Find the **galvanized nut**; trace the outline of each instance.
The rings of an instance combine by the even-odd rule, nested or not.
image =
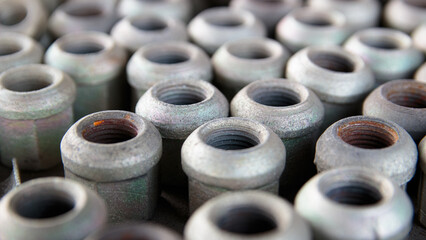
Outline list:
[[[286,166],[280,181],[280,194],[286,197],[287,199],[292,200],[302,185],[310,179],[316,172],[315,166],[313,162],[315,150],[315,142],[319,135],[319,131],[324,118],[324,108],[318,97],[310,90],[301,84],[283,79],[269,79],[254,82],[242,89],[233,99],[230,106],[231,112],[231,116],[247,118],[254,120],[266,125],[280,137],[286,148]]]
[[[331,169],[347,166],[357,166],[364,167],[376,170],[391,178],[400,186],[404,189],[415,173],[418,155],[416,145],[408,133],[400,126],[392,122],[369,116],[355,116],[340,120],[328,128],[319,138],[316,145],[315,163],[319,172]]]
[[[276,30],[276,36],[278,40],[292,52],[296,52],[303,48],[309,46],[340,45],[350,34],[346,26],[346,20],[343,14],[334,10],[325,10],[305,7],[296,9],[284,17],[278,24]]]
[[[47,17],[47,13],[43,6],[39,0],[2,0],[0,3],[0,32],[15,32],[24,34],[35,39],[40,39],[46,29]]]
[[[426,40],[425,42],[426,36],[426,23],[423,23],[413,31],[412,36],[413,43],[416,48],[420,50],[426,55]]]
[[[154,15],[138,15],[124,18],[116,24],[111,31],[111,35],[116,42],[127,49],[132,53],[137,51],[139,48],[151,43],[154,43],[164,41],[187,41],[188,37],[186,31],[186,27],[183,22],[177,19],[167,18]]]
[[[375,117],[395,122],[406,130],[416,142],[420,141],[426,133],[426,83],[422,83],[410,80],[394,80],[384,84],[375,89],[366,99],[363,105],[363,115]]]
[[[407,236],[411,229],[413,214],[413,207],[408,195],[389,179],[375,171],[363,168],[342,168],[324,172],[314,177],[301,189],[296,198],[295,205],[296,210],[304,219],[308,221],[313,231],[315,239],[351,239],[355,240],[376,239],[406,239]],[[315,204],[312,203],[314,198]]]
[[[147,119],[157,127],[163,139],[163,154],[160,163],[160,177],[162,185],[188,187],[186,176],[182,170],[181,163],[181,151],[182,145],[186,138],[197,128],[203,124],[213,119],[227,117],[229,112],[229,103],[220,91],[211,84],[202,80],[172,80],[158,83],[149,89],[140,99],[136,107],[136,113]]]
[[[158,82],[163,81],[175,80],[198,79],[208,81],[212,81],[212,69],[209,57],[205,52],[193,44],[184,42],[165,42],[161,43],[154,43],[141,48],[132,56],[127,65],[127,78],[133,92],[132,97],[133,107],[142,95],[151,87]]]
[[[323,130],[339,119],[361,113],[362,102],[367,94],[371,91],[374,85],[374,76],[370,69],[359,56],[346,51],[337,46],[331,46],[317,47],[314,46],[303,49],[292,56],[288,62],[286,73],[288,79],[296,81],[304,85],[314,91],[321,100],[325,108],[325,116],[323,124]]]
[[[398,30],[382,28],[372,28],[357,32],[348,39],[344,46],[346,50],[362,57],[364,61],[368,64],[374,73],[377,85],[383,84],[384,82],[397,79],[411,78],[414,72],[423,62],[423,54],[413,46],[410,36]]]
[[[415,29],[419,24],[426,21],[426,2],[422,0],[393,0],[387,2],[384,9],[384,20],[386,24],[390,27],[398,29],[405,32],[409,33]]]
[[[0,73],[1,73],[8,69],[19,66],[29,64],[36,63],[40,63],[42,60],[44,50],[42,48],[40,44],[33,39],[25,35],[18,33],[9,32],[7,33],[2,33],[0,30]]]
[[[158,225],[150,223],[146,223],[140,224],[133,223],[131,224],[123,224],[116,226],[108,226],[103,229],[97,233],[92,235],[84,240],[105,240],[129,239],[158,240],[183,240],[177,233]]]
[[[419,219],[420,223],[425,227],[426,227],[426,136],[425,136],[420,143],[418,148],[419,150],[419,156],[421,175],[420,173],[421,177],[419,188],[418,197],[418,201],[419,213],[418,211]]]
[[[328,10],[335,10],[341,12],[345,16],[347,24],[347,28],[352,32],[371,27],[377,26],[379,22],[381,11],[381,6],[379,0],[362,0],[352,1],[330,0],[308,0],[307,5],[314,8]]]
[[[79,182],[96,191],[100,196],[106,200],[110,221],[120,221],[128,219],[149,219],[153,215],[159,193],[157,187],[158,163],[161,156],[162,146],[160,133],[150,122],[136,114],[124,111],[104,111],[88,115],[77,122],[67,131],[61,143],[62,160],[64,165],[65,177]]]
[[[180,20],[186,22],[190,19],[192,12],[192,6],[190,0],[173,0],[151,1],[127,0],[122,0],[118,3],[117,10],[118,14],[122,17],[131,16],[138,16],[147,15],[151,14],[163,17],[168,17]]]
[[[104,201],[92,191],[81,185],[73,181],[52,177],[50,178],[42,178],[25,183],[7,194],[0,202],[0,237],[4,240],[25,240],[32,239],[55,240],[61,239],[74,240],[81,240],[90,234],[103,226],[106,221],[106,209]]]
[[[1,163],[7,166],[11,167],[11,159],[16,158],[20,168],[24,170],[36,171],[50,168],[60,163],[60,157],[59,144],[63,135],[73,122],[73,117],[72,104],[75,98],[75,85],[70,77],[61,71],[46,65],[33,64],[21,66],[7,70],[0,75],[0,143]]]
[[[259,191],[244,191],[224,194],[209,201],[201,207],[192,215],[187,224],[184,231],[185,240],[215,240],[219,239],[224,240],[259,239],[266,240],[308,240],[313,239],[308,225],[295,211],[290,203],[278,197],[268,193]]]
[[[45,63],[62,70],[67,73],[73,78],[77,85],[77,97],[74,106],[75,115],[77,119],[94,112],[113,109],[122,109],[123,105],[122,101],[125,97],[124,92],[125,79],[124,74],[124,70],[127,59],[127,54],[125,50],[117,45],[111,37],[104,33],[96,32],[78,32],[71,33],[56,40],[48,49],[45,56]]]
[[[215,53],[212,58],[212,62],[215,73],[215,83],[230,101],[237,92],[247,85],[255,81],[262,79],[279,78],[283,76],[285,65],[290,55],[288,51],[282,47],[280,43],[274,40],[265,38],[246,38],[228,42],[221,47]]]
[[[301,7],[303,2],[302,0],[272,0],[267,1],[251,0],[232,0],[229,5],[233,8],[246,10],[252,13],[259,19],[264,23],[268,31],[268,35],[272,36],[274,34],[276,25],[283,17],[296,8]]]
[[[254,189],[266,191],[277,194],[279,186],[279,180],[285,166],[285,160],[286,154],[284,145],[280,139],[271,129],[260,123],[252,120],[240,118],[223,118],[213,120],[199,127],[187,138],[182,147],[182,167],[189,179],[189,204],[190,212],[192,212],[208,200],[227,191],[233,191]]]
[[[222,45],[229,41],[234,40],[252,37],[266,37],[266,28],[263,23],[252,14],[252,13],[245,10],[226,7],[218,7],[205,10],[192,19],[188,26],[188,32],[190,37],[195,43],[203,48],[207,53],[212,54]]]
[[[109,33],[117,18],[115,14],[115,0],[93,0],[89,1],[81,0],[76,0],[72,1],[68,1],[62,4],[54,11],[49,19],[48,26],[50,32],[56,39],[67,34],[80,31],[95,31]]]
[[[417,71],[415,75],[415,80],[419,82],[426,83],[426,63],[422,65]]]

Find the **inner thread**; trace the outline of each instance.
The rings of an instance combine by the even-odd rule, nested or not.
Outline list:
[[[333,187],[326,192],[326,196],[330,199],[334,201],[342,204],[360,206],[370,205],[378,203],[383,198],[379,190],[365,183],[357,182],[353,181],[351,182],[347,182]]]
[[[0,43],[0,56],[5,56],[13,54],[18,52],[21,51],[21,47],[15,44]]]
[[[184,53],[174,52],[152,52],[148,54],[146,54],[146,57],[149,61],[160,64],[176,64],[185,62],[189,60],[189,56],[188,55]]]
[[[298,21],[303,23],[307,25],[322,27],[333,25],[333,22],[326,16],[324,16],[320,14],[314,14],[310,12],[305,12],[307,13],[296,14],[295,17]]]
[[[229,129],[221,129],[223,130],[218,130],[211,133],[209,135],[205,140],[206,144],[219,149],[226,150],[240,150],[250,148],[258,145],[260,141],[257,137],[250,133],[245,131]]]
[[[254,206],[247,205],[233,208],[229,210],[218,219],[217,224],[219,228],[228,232],[245,235],[251,235],[264,233],[276,229],[277,225],[273,217],[268,213],[258,207]]]
[[[347,73],[352,72],[355,70],[354,64],[347,58],[343,56],[332,53],[320,52],[309,52],[308,55],[309,59],[315,64],[320,67],[333,71],[338,72],[343,72]]]
[[[91,142],[103,144],[110,144],[122,142],[129,140],[137,136],[138,130],[136,126],[130,121],[126,119],[105,119],[94,122],[83,130],[82,135],[86,140]]]
[[[22,198],[18,200],[15,206],[15,210],[17,214],[25,218],[34,219],[44,219],[57,217],[61,215],[65,214],[73,209],[75,204],[71,197],[66,195],[65,193],[55,193],[44,191],[46,192],[31,195],[31,197]]]
[[[95,6],[89,6],[81,5],[83,6],[79,6],[73,9],[67,9],[66,12],[69,15],[76,17],[92,17],[101,15],[103,11],[99,8]]]
[[[206,18],[207,22],[213,25],[221,27],[235,27],[239,26],[243,24],[243,20],[237,16],[231,15],[227,15],[229,16],[223,16],[219,18],[217,17]]]
[[[167,26],[167,24],[163,21],[159,19],[156,19],[152,18],[150,19],[136,19],[132,21],[131,22],[132,26],[144,31],[157,31],[165,29]]]
[[[374,37],[361,37],[360,40],[366,45],[374,48],[383,49],[389,50],[398,49],[401,47],[400,43],[395,39],[388,37],[383,37],[385,36],[379,37],[381,36],[378,36]]]
[[[289,89],[281,88],[275,88],[269,87],[271,88],[264,87],[266,88],[259,88],[255,90],[250,93],[250,98],[254,101],[260,104],[268,106],[277,107],[284,107],[294,105],[300,103],[300,95],[295,92]]]
[[[37,78],[37,76],[15,76],[17,77],[12,76],[8,76],[4,81],[3,84],[5,88],[11,91],[20,92],[28,92],[40,90],[47,87],[52,84],[52,80],[49,77],[45,78]]]
[[[426,108],[426,93],[425,89],[417,88],[412,87],[414,88],[403,89],[399,89],[396,91],[391,92],[386,96],[388,100],[395,104],[406,107],[413,108]]]
[[[25,7],[22,5],[18,3],[10,2],[4,2],[0,4],[0,24],[3,25],[8,26],[12,26],[17,24],[21,22],[25,19],[27,15],[27,11]]]
[[[249,44],[250,45],[246,45],[242,44],[244,45],[234,45],[229,47],[228,49],[229,53],[236,57],[246,59],[263,59],[271,57],[271,53],[270,52],[266,47],[262,46],[253,45]]]
[[[70,42],[62,45],[61,48],[66,52],[73,54],[92,54],[100,52],[104,50],[104,46],[100,44],[95,42],[83,41],[79,42],[78,41],[74,42]]]
[[[171,104],[176,105],[188,105],[198,103],[203,101],[207,98],[203,90],[196,87],[184,85],[180,86],[175,86],[163,89],[157,92],[157,98],[161,101]]]

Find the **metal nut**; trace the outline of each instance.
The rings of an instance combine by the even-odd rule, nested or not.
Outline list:
[[[311,90],[296,82],[283,79],[273,79],[267,80],[255,81],[241,90],[234,98],[231,103],[231,116],[247,118],[257,121],[271,128],[282,140],[286,148],[286,166],[280,181],[280,194],[286,197],[287,199],[292,200],[301,186],[313,176],[316,172],[315,166],[313,162],[315,150],[315,142],[319,135],[319,130],[324,118],[324,108],[320,100]]]
[[[355,116],[340,120],[332,125],[322,134],[317,142],[316,148],[315,163],[319,172],[331,169],[347,166],[360,166],[376,170],[391,178],[400,186],[404,188],[414,175],[416,169],[417,159],[417,150],[416,145],[408,133],[401,127],[395,123],[372,117],[366,116]]]
[[[374,171],[362,168],[342,168],[329,171],[319,174],[313,178],[301,189],[296,198],[295,205],[296,211],[309,222],[313,230],[315,239],[328,239],[332,240],[347,239],[359,240],[372,239],[406,239],[407,236],[411,229],[413,214],[413,207],[409,198],[406,193],[399,188],[396,184],[389,179]],[[315,204],[311,204],[313,199],[315,199]]]
[[[186,138],[197,128],[203,124],[213,119],[227,117],[229,112],[229,104],[223,94],[210,83],[200,80],[170,80],[172,81],[159,82],[147,91],[140,99],[136,107],[136,113],[147,119],[153,123],[161,133],[163,140],[163,153],[160,163],[160,170],[161,182],[163,185],[188,187],[186,176],[182,170],[181,163],[181,151],[182,145]]]
[[[184,230],[185,240],[236,240],[251,239],[274,240],[307,240],[312,239],[311,232],[307,224],[293,209],[290,203],[274,195],[258,191],[246,191],[242,192],[228,193],[210,200],[196,211],[189,220]]]
[[[91,233],[102,227],[106,221],[106,210],[105,203],[93,192],[81,185],[75,182],[61,178],[40,178],[42,179],[33,180],[24,184],[7,194],[0,202],[0,237],[4,240],[25,240],[32,239],[55,240],[61,239],[74,240],[82,240]]]
[[[157,201],[158,194],[157,183],[157,167],[161,154],[162,148],[161,137],[157,129],[147,120],[133,113],[122,111],[104,111],[89,115],[81,119],[72,126],[65,135],[61,143],[62,158],[66,177],[77,181],[96,191],[100,196],[106,200],[109,212],[109,220],[114,221],[121,221],[127,219],[149,219],[153,214]]]
[[[149,223],[145,223],[141,224],[130,224],[106,227],[102,230],[97,233],[92,235],[84,240],[102,240],[133,239],[158,240],[182,240],[182,238],[176,233],[165,228],[161,226]]]
[[[45,63],[62,70],[67,73],[73,78],[77,85],[77,97],[74,106],[75,115],[77,119],[94,112],[113,109],[122,109],[124,103],[121,101],[125,98],[124,91],[124,70],[127,59],[126,51],[115,43],[113,39],[106,34],[98,32],[75,32],[60,38],[51,45],[47,51],[45,57]]]
[[[212,54],[222,45],[229,41],[251,37],[266,37],[266,29],[263,23],[259,20],[251,13],[245,10],[226,7],[217,7],[205,10],[192,19],[188,26],[188,32],[191,38],[195,43],[203,48],[207,53]]]
[[[419,220],[421,224],[425,227],[426,227],[426,135],[420,143],[418,148],[419,150],[419,157],[421,174],[421,178],[419,186],[418,200],[419,214]]]
[[[426,55],[426,40],[425,42],[426,36],[426,23],[423,23],[413,31],[412,35],[413,43],[416,48],[420,50]]]
[[[60,157],[59,144],[63,135],[73,122],[73,117],[72,104],[75,98],[75,85],[69,76],[58,70],[49,66],[35,64],[21,66],[7,70],[0,75],[0,146],[1,160],[2,164],[11,167],[11,159],[16,158],[20,168],[24,170],[36,171],[50,168],[60,163]]]
[[[182,167],[189,179],[189,204],[190,212],[192,212],[208,200],[227,191],[233,191],[253,189],[257,189],[271,192],[277,194],[279,185],[279,179],[285,167],[285,156],[286,156],[284,144],[274,132],[264,125],[252,120],[240,118],[224,118],[213,120],[199,127],[187,138],[182,147]]]
[[[384,10],[384,17],[385,23],[389,26],[400,30],[409,33],[415,29],[419,24],[426,21],[426,3],[421,0],[393,0],[386,3]]]
[[[281,44],[271,39],[263,38],[248,38],[231,41],[225,44],[216,51],[212,58],[212,62],[215,73],[215,83],[230,101],[237,92],[250,83],[262,79],[279,78],[283,76],[284,72],[284,67],[289,57],[288,51],[281,46]]]
[[[415,80],[419,82],[426,83],[426,63],[424,64],[420,67],[416,73],[415,78]]]
[[[394,80],[384,84],[375,89],[366,99],[363,106],[363,115],[375,117],[395,122],[406,130],[416,142],[420,141],[426,133],[426,83],[422,83],[410,80]]]

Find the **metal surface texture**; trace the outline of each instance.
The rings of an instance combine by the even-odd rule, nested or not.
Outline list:
[[[418,146],[419,154],[419,158],[420,172],[421,178],[419,186],[418,199],[418,217],[421,224],[425,227],[426,227],[426,136],[425,136]]]
[[[296,198],[295,207],[297,212],[310,223],[315,239],[339,240],[342,239],[354,240],[377,239],[390,239],[401,240],[406,238],[412,226],[413,210],[412,204],[407,194],[396,184],[384,176],[374,171],[363,168],[342,168],[324,172],[316,176],[307,183],[301,190]],[[315,204],[311,204],[313,199],[315,199]]]
[[[295,211],[290,203],[272,194],[258,191],[244,191],[242,192],[227,193],[210,200],[195,212],[191,217],[186,225],[184,234],[185,240],[240,240],[251,239],[274,240],[308,240],[313,239],[308,225]]]
[[[136,239],[145,240],[183,240],[178,234],[159,225],[154,224],[150,223],[128,223],[126,224],[116,225],[112,226],[108,226],[89,237],[85,238],[85,240],[138,240]]]
[[[409,33],[414,30],[419,23],[426,21],[426,2],[422,0],[391,0],[386,3],[384,10],[384,20],[386,24],[390,27]]]
[[[74,124],[66,133],[61,143],[61,151],[65,172],[65,177],[79,182],[94,190],[105,200],[108,207],[109,220],[115,222],[136,219],[148,219],[152,217],[156,206],[159,193],[158,186],[158,164],[162,151],[162,145],[160,133],[150,122],[136,114],[124,111],[103,111],[86,116]]]

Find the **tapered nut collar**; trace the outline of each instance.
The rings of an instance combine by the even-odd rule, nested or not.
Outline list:
[[[384,11],[384,17],[385,23],[389,26],[403,31],[409,33],[415,29],[418,25],[418,24],[426,21],[426,2],[422,0],[392,0],[387,2]]]
[[[182,238],[176,233],[161,226],[153,224],[148,223],[140,224],[131,223],[129,224],[125,224],[113,226],[106,227],[102,230],[95,234],[85,239],[86,240],[105,240],[132,239],[155,240],[181,240]]]

